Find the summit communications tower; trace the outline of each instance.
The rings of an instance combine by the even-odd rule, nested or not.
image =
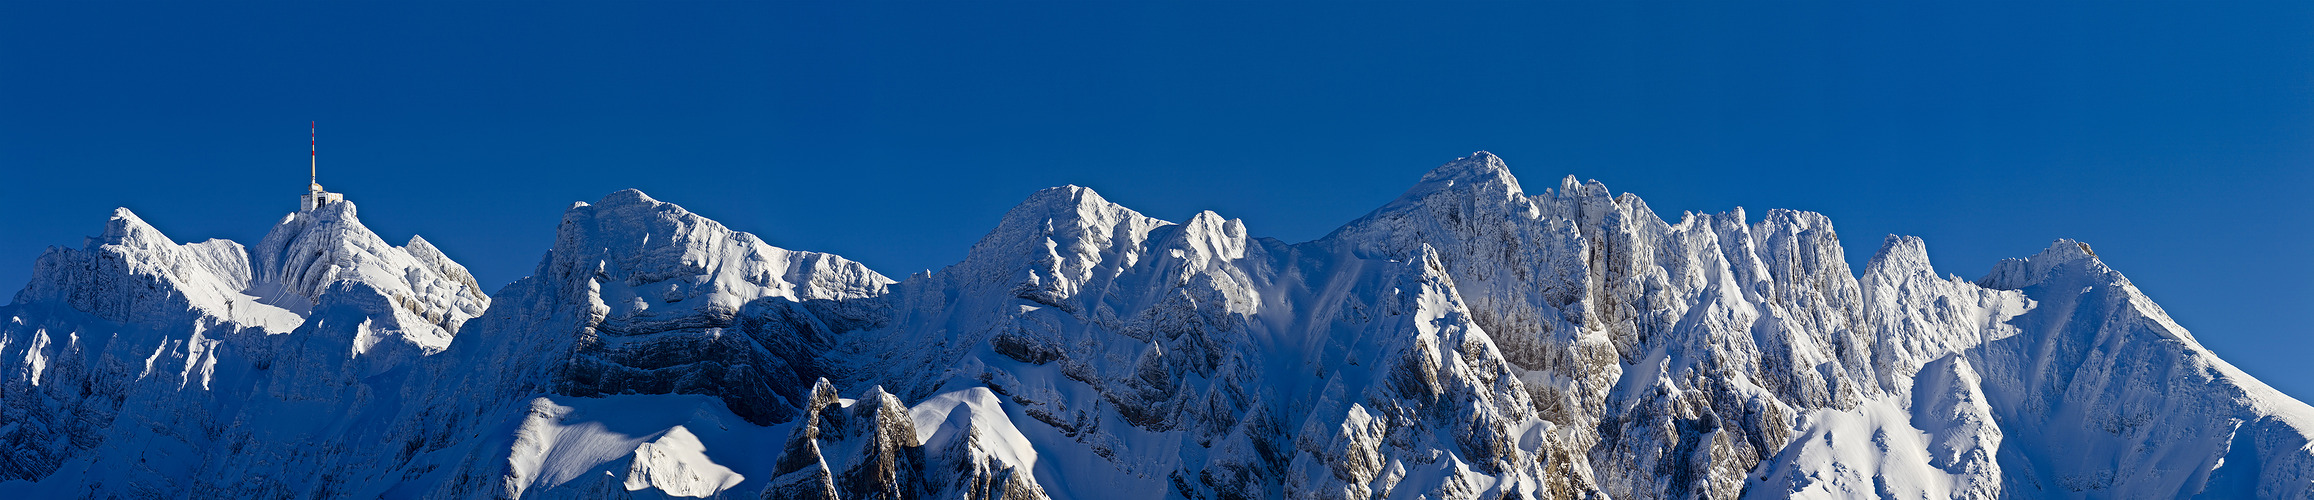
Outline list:
[[[318,159],[317,122],[309,122],[309,192],[301,196],[300,211],[310,211],[322,206],[343,201],[343,194],[327,192],[318,182]]]

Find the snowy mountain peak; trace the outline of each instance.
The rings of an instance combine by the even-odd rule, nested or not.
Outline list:
[[[1527,197],[1519,182],[1500,158],[1483,150],[1434,168],[1391,205],[1410,204],[1442,194],[1469,198],[1474,202],[1490,199],[1492,204],[1509,203],[1515,205]]]
[[[1249,237],[1242,219],[1227,219],[1214,211],[1202,211],[1183,224],[1179,234],[1184,244],[1164,246],[1181,249],[1185,258],[1196,259],[1197,266],[1205,264],[1204,259],[1218,259],[1229,260],[1245,258]]]
[[[830,348],[827,329],[848,317],[817,308],[883,295],[892,281],[860,264],[835,255],[774,247],[754,236],[631,189],[613,193],[594,203],[576,203],[565,212],[554,245],[534,275],[503,288],[493,303],[501,304],[470,327],[480,338],[450,351],[456,357],[502,369],[474,375],[482,379],[461,383],[513,394],[540,388],[568,396],[589,397],[617,394],[702,394],[718,396],[740,417],[762,425],[795,419],[811,381],[826,369],[810,359]]]
[[[263,326],[279,333],[295,326],[297,318],[254,303],[256,299],[243,292],[252,282],[244,247],[226,239],[179,245],[126,208],[115,208],[101,236],[88,238],[81,249],[50,247],[36,262],[33,277],[15,297],[15,304],[55,303],[108,320],[129,323],[171,324],[203,317],[250,326]]]
[[[1360,256],[1399,259],[1412,258],[1416,243],[1451,234],[1466,236],[1503,227],[1510,221],[1531,221],[1544,217],[1540,206],[1524,193],[1517,180],[1499,159],[1482,151],[1435,168],[1395,200],[1340,228],[1320,241],[1348,246]],[[1459,247],[1463,245],[1441,242],[1442,246]]]
[[[114,245],[142,249],[154,248],[160,245],[174,245],[162,233],[144,221],[128,208],[122,207],[114,210],[107,222],[106,228],[99,240],[87,242],[87,246],[92,249],[97,245]]]
[[[463,322],[482,313],[490,300],[465,268],[450,260],[422,238],[412,237],[411,248],[392,246],[359,222],[357,205],[349,200],[329,203],[285,216],[255,248],[255,294],[277,298],[294,311],[320,304],[332,290],[363,290],[382,296],[379,307],[363,307],[365,315],[401,315],[401,338],[431,353],[447,347],[451,336]],[[344,287],[343,282],[357,282],[361,287]]]
[[[1071,237],[1096,233],[1120,223],[1141,222],[1145,219],[1152,220],[1133,210],[1108,201],[1092,189],[1073,185],[1038,190],[1007,212],[999,226],[991,235],[1002,233],[1007,229],[1026,227],[1033,229],[1042,226],[1041,231]]]
[[[1107,265],[1128,266],[1143,257],[1131,251],[1141,245],[1155,228],[1174,225],[1107,201],[1091,189],[1072,185],[1040,190],[1007,212],[996,228],[979,240],[964,261],[951,269],[963,272],[974,288],[1018,288],[1014,295],[1039,297],[1040,301],[1056,303],[1077,293],[1080,285],[1097,277],[1094,271]]]
[[[1501,184],[1511,192],[1523,193],[1516,178],[1512,174],[1505,163],[1498,157],[1486,151],[1477,151],[1468,156],[1456,159],[1433,169],[1423,176],[1421,183],[1431,183],[1438,182],[1460,184]]]
[[[655,199],[644,192],[634,188],[628,188],[609,193],[592,205],[609,207],[622,206],[638,206],[658,208],[662,205],[670,205]],[[687,214],[690,212],[681,210],[680,206],[674,206],[671,211]],[[579,202],[580,205],[588,205],[584,202]]]
[[[2047,248],[2029,258],[2030,260],[2039,261],[2045,265],[2052,266],[2082,260],[2096,260],[2096,255],[2088,244],[2069,239],[2057,239]]]
[[[1933,277],[1933,269],[1925,248],[1925,244],[1920,238],[1912,236],[1901,236],[1892,234],[1886,236],[1881,247],[1867,264],[1865,275],[1900,273],[1927,273]]]
[[[2071,264],[2085,272],[2097,273],[2109,271],[2090,248],[2088,244],[2069,239],[2059,239],[2034,256],[2023,259],[2005,259],[1996,264],[1993,269],[1976,282],[1981,286],[1996,289],[2013,290],[2037,285],[2049,277],[2053,271]]]
[[[1550,196],[1561,198],[1586,198],[1611,199],[1613,194],[1604,184],[1596,180],[1585,181],[1574,175],[1568,175],[1563,177],[1557,189],[1551,192]]]
[[[800,300],[852,298],[879,295],[892,281],[857,263],[829,254],[793,251],[771,246],[753,234],[737,231],[671,203],[658,201],[638,190],[628,189],[609,194],[594,204],[577,203],[565,213],[551,257],[550,271],[580,287],[591,279],[621,288],[602,291],[615,315],[669,309],[735,311],[746,301],[771,296]]]

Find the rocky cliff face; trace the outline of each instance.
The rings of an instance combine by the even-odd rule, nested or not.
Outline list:
[[[1177,223],[1145,216],[1078,186],[1042,190],[1014,209],[956,265],[896,282],[836,255],[785,250],[630,189],[570,208],[537,272],[483,300],[463,270],[421,239],[395,249],[360,227],[349,203],[287,217],[250,256],[231,241],[176,245],[125,211],[83,249],[53,249],[13,306],[0,343],[0,438],[10,447],[0,491],[71,496],[142,495],[176,491],[254,497],[1277,498],[2002,498],[2139,497],[2314,498],[2314,409],[2274,391],[2213,356],[2083,244],[2064,240],[1970,282],[1935,272],[1920,239],[1889,236],[1861,274],[1848,267],[1830,220],[1809,212],[1690,214],[1666,222],[1637,197],[1573,179],[1530,194],[1498,159],[1482,152],[1435,169],[1398,199],[1314,242],[1254,238],[1244,224],[1207,211]]]

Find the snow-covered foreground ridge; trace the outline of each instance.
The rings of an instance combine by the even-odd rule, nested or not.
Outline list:
[[[785,250],[630,189],[571,207],[535,273],[485,298],[466,271],[420,238],[394,247],[361,226],[349,201],[288,215],[255,249],[223,240],[178,245],[124,209],[80,248],[52,248],[0,319],[0,497],[478,498],[482,497],[1049,498],[2314,498],[2314,411],[2220,361],[2084,244],[2061,240],[2031,258],[2007,260],[1975,282],[1936,274],[1919,239],[1889,236],[1861,274],[1847,267],[1829,219],[1809,212],[1689,214],[1667,223],[1636,197],[1572,179],[1529,194],[1494,155],[1478,153],[1434,169],[1402,197],[1314,242],[1254,238],[1242,223],[1207,211],[1178,223],[1147,217],[1076,186],[1042,190],[1011,211],[959,264],[897,282],[834,254]]]

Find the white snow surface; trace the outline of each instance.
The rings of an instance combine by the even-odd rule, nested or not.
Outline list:
[[[769,463],[755,454],[756,447],[776,447],[783,436],[777,429],[748,425],[709,396],[623,395],[600,398],[541,397],[531,401],[531,409],[517,426],[506,459],[516,496],[528,491],[535,495],[565,491],[647,491],[670,497],[706,498],[744,484],[749,475],[733,470],[733,465],[761,472]]]
[[[545,498],[2314,498],[2314,411],[2219,360],[2085,245],[2065,239],[1971,281],[1935,272],[1920,239],[1890,235],[1862,273],[1851,272],[1826,216],[1785,210],[1659,217],[1637,197],[1571,178],[1530,194],[1495,156],[1481,152],[1434,169],[1398,199],[1314,242],[1254,238],[1243,222],[1204,211],[1178,223],[1145,216],[1075,185],[1040,191],[1011,211],[956,265],[896,282],[837,255],[783,249],[632,189],[569,208],[538,271],[485,299],[464,269],[422,238],[394,248],[361,226],[350,202],[286,216],[253,251],[226,240],[178,245],[124,209],[80,249],[52,248],[0,319],[0,497]]]
[[[1013,425],[1001,399],[984,387],[974,387],[936,395],[909,409],[918,441],[927,444],[944,444],[969,437],[980,443],[980,452],[1006,466],[1033,473],[1033,468],[1038,459],[1034,445]],[[933,451],[944,447],[934,446]]]

